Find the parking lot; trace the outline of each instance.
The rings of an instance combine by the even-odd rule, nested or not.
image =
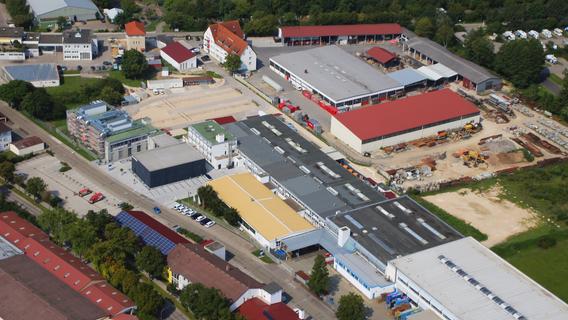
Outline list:
[[[62,165],[58,159],[47,154],[44,154],[18,164],[16,172],[25,174],[28,178],[33,177],[40,177],[47,185],[47,190],[58,196],[64,200],[64,209],[75,211],[80,216],[85,215],[88,210],[96,210],[106,209],[111,213],[116,213],[119,209],[117,205],[121,202],[105,192],[103,187],[96,185],[88,180],[80,173],[73,169],[65,172],[58,172]],[[93,204],[88,203],[88,199],[96,192],[101,192],[106,198]],[[84,188],[90,189],[94,192],[82,198],[76,194]]]
[[[194,123],[214,118],[228,116],[232,116],[238,119],[257,114],[259,109],[254,103],[240,92],[227,85],[204,85],[172,89],[164,95],[152,96],[138,104],[129,106],[125,108],[133,118],[138,119],[147,117],[151,120],[151,124],[157,128],[166,128],[171,129],[187,127],[188,124]]]

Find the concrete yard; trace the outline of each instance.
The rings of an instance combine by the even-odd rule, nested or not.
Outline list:
[[[189,124],[209,119],[226,116],[232,116],[239,118],[257,114],[259,109],[251,100],[246,98],[243,94],[227,85],[218,86],[213,85],[209,86],[198,86],[172,89],[171,92],[164,95],[152,96],[138,104],[126,107],[126,109],[133,118],[138,119],[146,117],[150,119],[153,126],[160,129],[165,128],[172,129],[185,127]]]
[[[481,192],[473,191],[469,189],[462,189],[455,192],[442,193],[425,197],[425,199],[431,202],[455,216],[469,223],[476,228],[488,235],[488,239],[482,243],[489,247],[493,246],[504,241],[511,236],[527,230],[537,225],[539,217],[536,213],[528,209],[522,208],[511,202],[499,197],[501,192],[500,187],[496,186],[487,191]]]
[[[64,200],[64,209],[75,211],[80,216],[84,216],[88,210],[96,210],[107,209],[112,215],[119,210],[118,205],[121,201],[115,198],[106,192],[104,188],[90,181],[79,172],[73,169],[62,173],[59,170],[61,166],[60,161],[56,158],[45,154],[17,164],[17,173],[25,173],[28,178],[33,177],[39,177],[43,179],[47,185],[47,190],[52,191],[57,195]],[[106,197],[101,201],[91,205],[87,201],[92,194],[82,198],[75,194],[83,188],[88,188],[94,192],[100,192]]]

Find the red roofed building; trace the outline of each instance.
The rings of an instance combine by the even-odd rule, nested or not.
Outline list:
[[[394,101],[367,107],[335,115],[331,122],[331,133],[360,153],[372,152],[380,148],[414,140],[424,137],[436,135],[440,131],[460,128],[469,123],[480,123],[480,112],[477,107],[449,89],[443,89],[401,99]]]
[[[203,49],[212,57],[221,63],[224,63],[226,58],[230,54],[234,54],[240,57],[242,63],[240,71],[252,71],[256,70],[256,54],[248,43],[244,38],[244,34],[238,21],[234,20],[217,23],[210,25],[203,37]]]
[[[224,296],[228,299],[231,305],[229,310],[233,311],[240,307],[245,301],[254,298],[259,298],[266,303],[270,305],[278,303],[282,301],[282,288],[273,282],[266,285],[262,284],[214,254],[209,252],[200,244],[187,243],[177,245],[176,248],[169,253],[167,258],[168,266],[168,281],[174,284],[178,289],[182,289],[191,283],[200,283],[207,287],[219,289]]]
[[[398,64],[398,60],[396,55],[393,53],[383,48],[379,47],[373,47],[366,52],[367,57],[368,57],[374,60],[382,65],[386,67],[389,67],[394,66]]]
[[[248,320],[300,320],[298,314],[285,304],[281,302],[269,305],[257,298],[253,298],[248,300],[240,306],[237,312]]]
[[[188,71],[197,67],[197,59],[194,53],[190,50],[177,41],[173,41],[161,49],[160,56],[169,63],[180,72]]]
[[[355,25],[338,25],[316,26],[288,26],[280,27],[278,36],[284,44],[289,46],[304,45],[341,44],[372,43],[389,40],[399,37],[403,31],[399,24],[357,24]]]
[[[125,30],[127,42],[127,49],[134,49],[142,52],[145,51],[145,34],[146,36],[145,28],[143,23],[138,21],[132,21],[125,24]]]
[[[2,212],[0,216],[0,235],[21,250],[38,265],[48,271],[62,282],[72,289],[80,293],[110,315],[114,315],[129,311],[135,307],[131,300],[108,284],[101,275],[79,259],[60,247],[51,242],[47,234],[13,212]]]

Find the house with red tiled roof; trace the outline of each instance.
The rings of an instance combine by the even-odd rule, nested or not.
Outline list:
[[[145,51],[145,38],[146,34],[144,24],[138,21],[132,21],[125,24],[125,29],[127,45],[127,50],[134,49],[142,52]]]
[[[270,305],[257,298],[253,298],[248,300],[240,306],[236,312],[248,320],[298,320],[303,319],[293,310],[285,304],[281,302]],[[302,310],[297,311],[303,314]]]
[[[170,64],[176,69],[181,72],[188,71],[197,67],[197,59],[195,54],[191,50],[187,48],[179,42],[173,41],[160,50],[160,57],[162,58]]]
[[[38,265],[49,272],[60,281],[89,300],[105,312],[112,316],[122,313],[126,313],[135,308],[134,303],[125,295],[106,282],[103,277],[85,263],[67,251],[51,242],[48,235],[28,221],[20,217],[14,212],[2,212],[0,216],[0,235],[23,252],[28,257]]]
[[[167,255],[168,269],[168,281],[174,284],[178,289],[182,289],[191,283],[200,283],[205,286],[218,289],[229,301],[230,305],[230,310],[234,311],[249,299],[257,298],[270,305],[282,302],[282,288],[277,284],[273,282],[265,285],[259,282],[214,254],[209,252],[199,244],[186,243],[179,244]]]
[[[220,63],[224,63],[226,58],[230,54],[234,54],[240,57],[242,64],[240,70],[245,72],[256,70],[256,54],[252,48],[245,39],[243,32],[238,21],[234,20],[230,21],[221,22],[210,25],[203,37],[203,50]]]

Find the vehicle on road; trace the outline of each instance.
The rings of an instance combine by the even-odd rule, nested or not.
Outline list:
[[[103,193],[97,192],[90,197],[88,201],[91,204],[93,204],[100,201],[104,199],[104,195],[102,194]]]
[[[158,207],[154,207],[153,210],[155,214],[159,214],[161,213],[161,209]]]
[[[80,190],[79,189],[78,195],[81,197],[83,197],[93,192],[88,188],[84,188]]]

